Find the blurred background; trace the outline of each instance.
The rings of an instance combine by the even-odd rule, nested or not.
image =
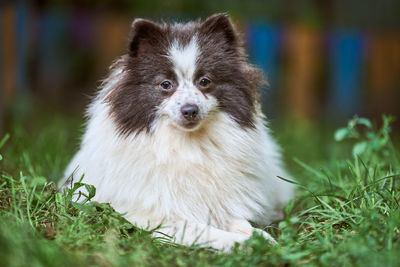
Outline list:
[[[18,114],[28,114],[44,107],[50,117],[53,109],[70,114],[81,114],[101,79],[105,78],[112,61],[126,52],[130,24],[135,17],[144,17],[157,20],[185,22],[200,17],[205,17],[217,12],[227,12],[243,33],[251,62],[263,69],[270,83],[269,88],[263,88],[262,102],[264,111],[272,121],[285,116],[304,124],[316,122],[331,123],[343,123],[355,114],[372,118],[380,117],[382,113],[395,115],[400,118],[400,0],[267,0],[219,0],[134,0],[116,1],[106,0],[88,1],[4,1],[0,6],[0,132],[8,131]]]

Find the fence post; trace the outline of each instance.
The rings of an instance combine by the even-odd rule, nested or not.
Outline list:
[[[268,88],[262,87],[261,102],[263,110],[266,114],[274,114],[279,107],[279,100],[281,93],[279,83],[279,74],[280,38],[280,30],[274,25],[266,22],[251,23],[247,32],[248,40],[248,45],[250,53],[250,57],[253,64],[262,69],[268,81]]]
[[[330,64],[330,82],[329,103],[330,111],[336,116],[348,116],[352,115],[356,112],[362,111],[362,81],[364,57],[364,43],[363,36],[358,32],[347,30],[335,30],[331,35],[329,54]]]

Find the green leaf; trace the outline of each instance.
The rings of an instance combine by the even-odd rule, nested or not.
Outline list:
[[[34,177],[30,182],[30,183],[33,187],[35,185],[39,186],[42,186],[46,184],[47,180],[45,177],[41,176],[36,176],[38,177]]]
[[[358,121],[357,119],[358,124],[364,125],[365,126],[369,128],[372,128],[372,123],[370,122],[371,121],[365,118],[358,118]]]
[[[364,141],[356,143],[353,147],[353,154],[355,155],[359,155],[365,152],[365,151],[367,147],[367,142]]]
[[[334,135],[335,142],[336,141],[341,141],[350,135],[350,130],[347,128],[341,128],[337,130],[336,131]]]
[[[311,253],[308,251],[299,251],[301,252],[290,253],[284,254],[283,257],[285,260],[296,261],[297,261],[309,255]]]
[[[72,206],[77,209],[80,210],[85,210],[85,206],[83,204],[76,202],[71,202]]]
[[[68,190],[68,195],[71,197],[75,194],[76,190],[77,192],[79,188],[84,186],[84,184],[79,182],[77,182],[73,184],[72,188]]]
[[[88,192],[88,199],[86,200],[91,200],[95,195],[96,194],[96,190],[95,186],[87,184],[84,184],[85,187]]]
[[[61,204],[62,202],[63,197],[61,193],[56,193],[55,195],[56,203],[57,203]]]
[[[286,206],[285,210],[286,216],[289,216],[290,215],[292,210],[294,206],[294,201],[292,200],[290,200]]]
[[[281,229],[282,229],[288,226],[288,223],[285,221],[281,221],[280,223],[279,221],[278,228]]]
[[[2,146],[6,143],[10,136],[8,133],[0,140],[0,148],[2,148]]]

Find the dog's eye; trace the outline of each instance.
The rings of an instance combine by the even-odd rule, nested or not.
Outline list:
[[[172,89],[173,87],[172,83],[170,81],[166,80],[167,81],[163,81],[160,85],[162,89],[163,90],[168,91]]]
[[[211,81],[207,78],[204,77],[200,79],[199,84],[201,87],[206,88],[210,85]]]

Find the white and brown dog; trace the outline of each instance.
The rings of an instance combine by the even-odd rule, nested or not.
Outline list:
[[[189,245],[194,243],[228,251],[236,242],[243,242],[256,230],[274,243],[272,237],[264,231],[253,227],[250,222],[262,227],[281,216],[281,208],[293,197],[293,187],[276,176],[287,176],[282,166],[280,150],[269,134],[259,104],[259,88],[263,80],[261,72],[249,64],[240,39],[227,15],[217,14],[205,20],[183,24],[159,24],[143,19],[137,19],[133,22],[128,54],[123,56],[112,66],[111,73],[100,89],[89,108],[87,125],[80,149],[70,163],[65,173],[66,179],[60,182],[61,187],[71,185],[70,178],[78,179],[84,174],[83,182],[94,185],[97,190],[94,200],[109,203],[129,221],[139,227],[148,229],[163,225],[154,235],[165,234],[172,237],[174,242]]]

